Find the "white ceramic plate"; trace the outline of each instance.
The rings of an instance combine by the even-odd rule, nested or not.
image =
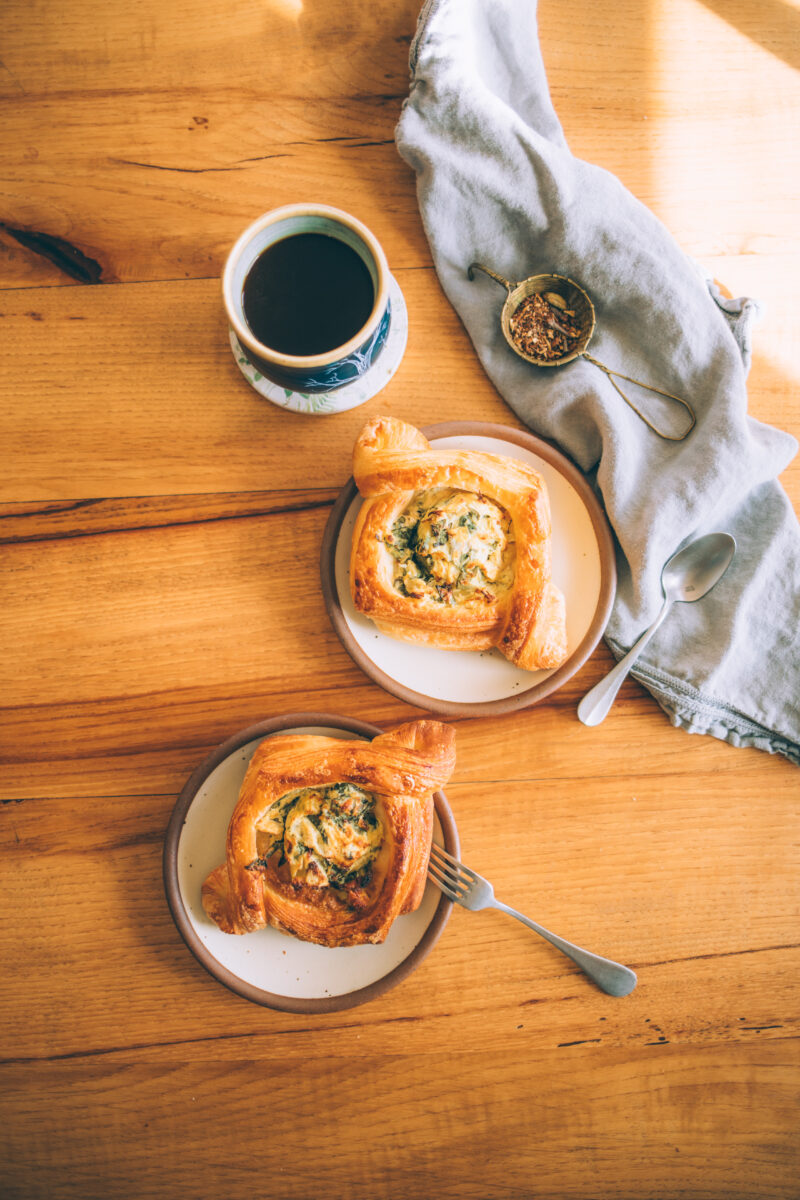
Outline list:
[[[616,582],[613,545],[602,509],[579,470],[554,448],[529,434],[505,427],[456,423],[425,431],[435,447],[469,449],[503,454],[529,463],[544,476],[550,498],[553,534],[552,543],[553,578],[566,597],[569,658],[558,670],[525,672],[508,662],[497,649],[484,652],[448,651],[406,643],[379,632],[372,622],[355,610],[350,594],[349,561],[353,529],[362,502],[352,481],[341,495],[330,520],[322,555],[323,590],[334,627],[353,658],[367,673],[389,691],[414,704],[448,715],[480,715],[526,707],[551,693],[580,668],[599,641],[609,615]]]
[[[187,945],[209,971],[229,987],[255,1002],[292,1011],[326,1011],[362,1003],[400,980],[413,969],[438,938],[452,905],[429,882],[419,909],[395,921],[384,944],[332,949],[311,944],[269,928],[241,936],[224,934],[206,915],[201,902],[201,885],[209,873],[224,860],[227,829],[250,758],[264,737],[288,732],[348,738],[376,735],[377,727],[313,713],[315,724],[295,724],[292,718],[279,718],[244,731],[218,749],[192,776],[177,803],[167,835],[164,858],[165,884],[172,914]],[[457,855],[458,843],[452,816],[444,796],[437,792],[433,839]]]

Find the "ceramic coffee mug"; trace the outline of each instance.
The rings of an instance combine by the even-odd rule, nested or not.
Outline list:
[[[375,363],[385,344],[391,321],[389,294],[389,270],[385,255],[377,239],[365,225],[342,210],[322,204],[295,204],[276,209],[263,215],[243,232],[230,252],[223,273],[223,297],[228,319],[249,362],[266,378],[281,387],[304,393],[329,392],[354,382]],[[366,322],[343,344],[324,353],[303,357],[280,352],[260,342],[247,324],[243,304],[244,284],[254,263],[265,250],[278,240],[304,233],[321,234],[337,238],[356,252],[365,264],[373,284],[374,302]],[[309,294],[309,310],[312,315],[315,296]]]

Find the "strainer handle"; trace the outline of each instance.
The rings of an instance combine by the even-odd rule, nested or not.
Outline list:
[[[485,273],[503,286],[511,293],[518,285],[518,284],[509,280],[487,267],[479,263],[475,262],[470,265],[467,272],[468,277],[470,281],[474,280],[474,271],[477,269]]]
[[[685,439],[695,426],[697,417],[694,410],[687,400],[649,384],[623,374],[610,368],[584,351],[583,357],[605,373],[620,396],[648,427],[658,436],[665,440],[679,442]],[[658,429],[648,418],[625,394],[616,382],[614,376],[627,381],[678,403],[686,409],[691,419],[690,423],[684,432],[678,435],[668,434]]]

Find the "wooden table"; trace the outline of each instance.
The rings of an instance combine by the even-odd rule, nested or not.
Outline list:
[[[593,732],[577,723],[575,704],[612,661],[604,646],[558,695],[522,715],[457,722],[459,765],[449,790],[466,857],[493,879],[500,893],[563,934],[635,966],[641,984],[628,1000],[609,1000],[544,943],[499,914],[455,912],[435,952],[402,985],[361,1009],[319,1017],[285,1015],[249,1004],[214,982],[188,953],[168,914],[161,885],[161,840],[178,791],[195,765],[228,734],[269,715],[306,708],[343,712],[392,727],[412,712],[361,675],[332,633],[319,590],[317,557],[328,510],[349,472],[350,446],[367,415],[516,422],[479,369],[464,332],[438,287],[419,219],[412,175],[393,148],[418,0],[141,0],[133,4],[9,0],[4,9],[2,210],[3,458],[2,1072],[0,1076],[0,1194],[9,1197],[479,1197],[798,1197],[798,771],[784,760],[674,730],[640,686],[627,682],[610,720]],[[753,416],[800,434],[797,237],[800,9],[778,0],[621,0],[600,10],[588,0],[542,0],[539,24],[554,100],[574,152],[614,171],[731,291],[766,301],[749,391]],[[243,381],[228,349],[218,281],[227,247],[258,213],[303,198],[349,209],[380,237],[410,307],[409,351],[391,385],[363,408],[325,420],[284,414],[261,400]],[[57,236],[81,252],[64,271],[10,229]],[[798,507],[800,463],[782,481]],[[270,585],[288,557],[292,590]]]

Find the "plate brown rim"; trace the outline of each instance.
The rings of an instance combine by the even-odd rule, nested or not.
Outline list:
[[[288,729],[307,726],[322,726],[354,733],[370,739],[386,731],[373,724],[336,714],[311,711],[286,714],[270,718],[239,731],[217,747],[195,770],[185,784],[172,811],[165,837],[162,862],[164,887],[170,913],[185,944],[202,966],[216,979],[232,991],[253,1003],[281,1011],[306,1014],[339,1011],[366,1003],[398,984],[414,970],[433,948],[449,919],[454,904],[442,894],[434,914],[421,939],[402,962],[380,979],[364,987],[342,995],[319,998],[290,997],[264,990],[243,980],[218,961],[199,938],[190,922],[178,881],[177,860],[180,838],[187,814],[199,789],[214,769],[228,757],[253,740]],[[460,854],[458,832],[451,809],[443,790],[434,793],[435,810],[441,825],[446,849],[457,858]]]
[[[600,591],[593,619],[584,637],[565,663],[545,679],[512,696],[482,702],[460,702],[436,699],[406,687],[381,670],[362,649],[347,625],[337,592],[335,573],[335,557],[339,533],[347,510],[358,494],[354,480],[350,477],[335,502],[324,531],[320,559],[321,586],[329,617],[336,633],[351,658],[367,676],[389,693],[415,707],[445,716],[477,717],[504,714],[531,707],[556,691],[582,667],[598,644],[608,621],[616,590],[616,565],[613,538],[602,508],[581,471],[556,447],[528,432],[497,424],[467,421],[441,423],[426,427],[422,431],[429,440],[457,435],[491,437],[512,442],[532,451],[560,472],[575,489],[588,511],[598,546],[601,570]]]

